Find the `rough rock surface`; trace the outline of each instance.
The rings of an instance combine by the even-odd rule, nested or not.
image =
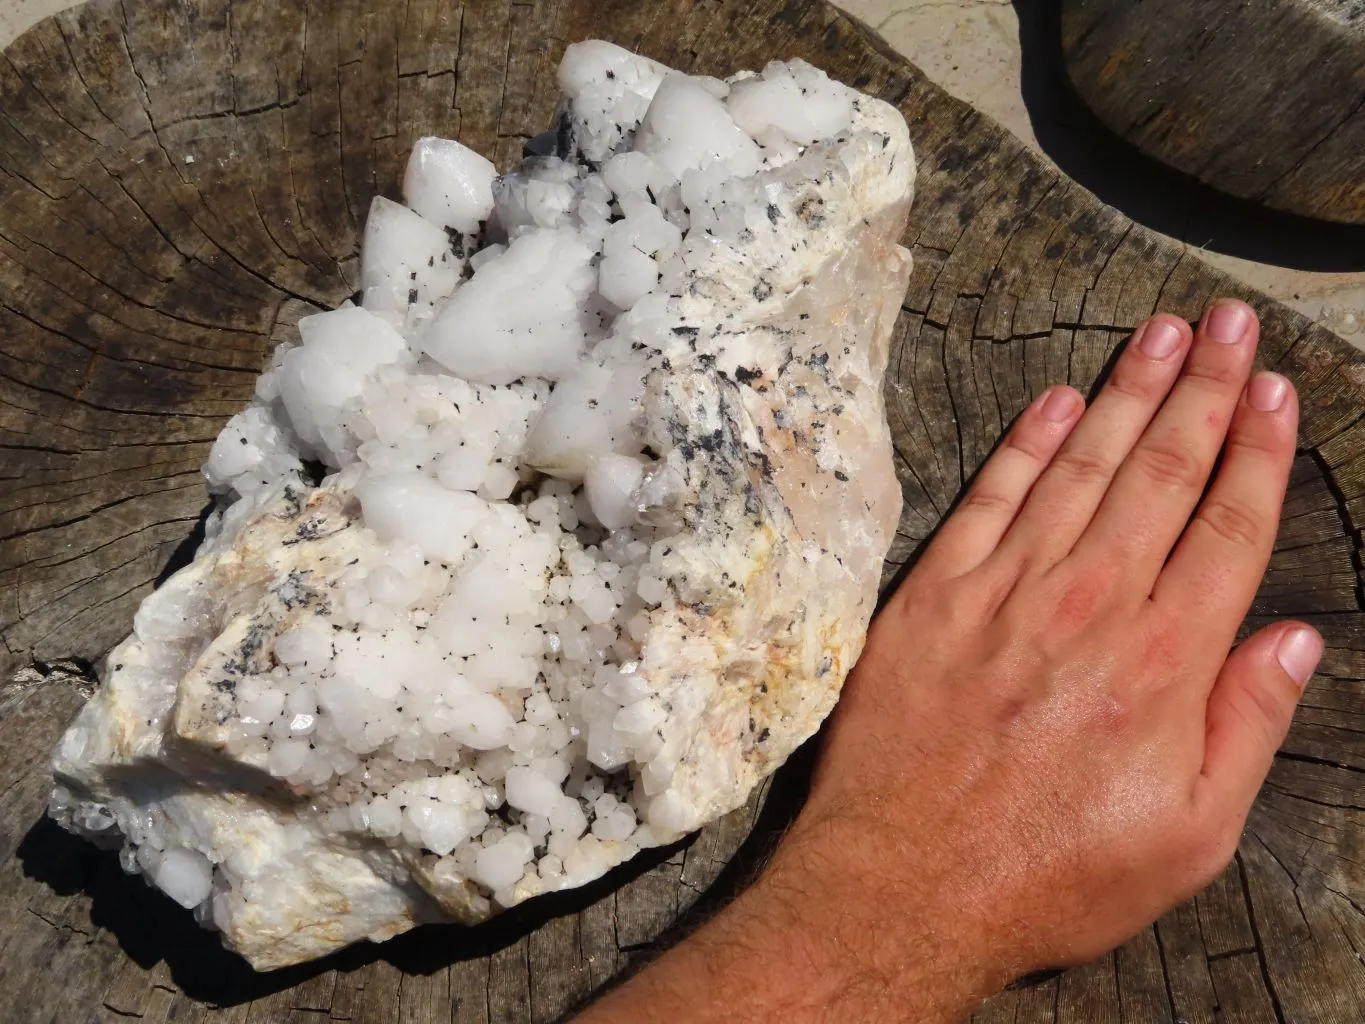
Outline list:
[[[901,504],[881,395],[889,338],[911,266],[899,245],[915,171],[900,114],[796,64],[730,80],[690,79],[604,44],[584,44],[560,69],[566,100],[554,155],[489,184],[474,161],[425,139],[409,168],[408,209],[380,199],[370,214],[362,306],[305,320],[302,344],[280,351],[253,407],[228,425],[205,471],[224,499],[197,559],[149,598],[56,754],[53,812],[63,824],[110,846],[261,969],[303,961],[362,938],[384,939],[426,919],[475,921],[539,893],[587,882],[645,847],[669,841],[734,808],[821,723],[861,648]],[[529,601],[501,624],[535,646],[508,653],[478,613],[500,579]],[[486,445],[477,467],[436,437]],[[324,462],[327,477],[314,487],[302,471],[305,459]],[[444,166],[462,188],[439,192]]]

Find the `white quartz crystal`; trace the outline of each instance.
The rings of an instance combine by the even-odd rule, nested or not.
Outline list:
[[[669,842],[736,807],[820,725],[861,648],[900,505],[881,393],[890,335],[910,269],[899,239],[909,207],[915,163],[903,118],[797,60],[721,81],[684,76],[605,42],[569,46],[558,77],[566,96],[550,146],[501,178],[483,158],[450,140],[421,139],[404,178],[405,205],[376,198],[365,230],[360,304],[306,318],[259,381],[256,401],[226,425],[204,470],[219,501],[196,559],[147,599],[55,756],[54,817],[106,845],[261,969],[299,962],[363,938],[384,939],[428,919],[474,922],[540,893],[585,884],[644,848]]]

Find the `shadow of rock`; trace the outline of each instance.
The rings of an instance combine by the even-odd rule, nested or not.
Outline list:
[[[1365,271],[1365,227],[1337,224],[1270,210],[1249,201],[1229,196],[1146,156],[1108,129],[1086,105],[1069,81],[1061,46],[1060,0],[1011,0],[1019,16],[1023,97],[1039,146],[1071,178],[1137,222],[1198,247],[1272,265],[1309,271],[1342,273]]]
[[[121,871],[116,854],[69,834],[45,816],[32,825],[15,851],[25,875],[60,895],[89,901],[91,923],[113,935],[126,955],[146,970],[165,960],[174,984],[195,1001],[221,1006],[241,1004],[288,989],[329,970],[349,972],[376,960],[386,961],[405,973],[427,974],[457,962],[487,957],[558,917],[576,914],[669,859],[694,841],[695,835],[667,847],[645,852],[588,886],[530,901],[479,926],[425,925],[381,944],[363,942],[313,962],[266,973],[254,972],[244,959],[222,947],[218,934],[199,926],[190,914],[157,890]],[[808,742],[776,777],[755,829],[712,887],[674,929],[676,935],[729,900],[752,879],[805,800],[816,741]],[[670,940],[663,936],[655,945],[661,946]]]
[[[215,501],[209,500],[202,509],[192,530],[172,552],[155,581],[155,586],[159,588],[173,575],[181,569],[191,564],[198,549],[205,539],[207,522],[215,507]]]

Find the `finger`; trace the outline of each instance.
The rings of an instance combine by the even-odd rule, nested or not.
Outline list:
[[[1276,373],[1260,373],[1250,382],[1233,416],[1223,461],[1213,484],[1151,592],[1154,601],[1187,621],[1195,619],[1216,632],[1225,632],[1229,640],[1254,598],[1272,552],[1288,479],[1295,452],[1298,415],[1297,398],[1289,381]]]
[[[1295,708],[1323,653],[1323,640],[1315,630],[1301,623],[1288,622],[1265,628],[1248,639],[1229,657],[1208,699],[1206,715],[1205,758],[1195,797],[1216,813],[1232,810],[1243,815],[1251,805],[1289,729]]]
[[[941,579],[959,577],[981,564],[997,547],[1041,473],[1077,423],[1085,407],[1084,398],[1072,388],[1060,386],[1048,390],[1022,414],[998,449],[991,455],[916,567],[916,572]]]
[[[1004,547],[1008,556],[1025,557],[1034,566],[1050,566],[1068,554],[1093,517],[1116,472],[1151,421],[1176,380],[1192,338],[1191,327],[1178,317],[1162,314],[1139,326],[1107,382],[1038,482],[1016,522]]]
[[[1249,374],[1259,330],[1253,309],[1238,300],[1220,300],[1206,312],[1181,374],[1167,400],[1119,470],[1094,517],[1073,550],[1075,557],[1103,559],[1137,592],[1147,594],[1193,512],[1211,472]]]

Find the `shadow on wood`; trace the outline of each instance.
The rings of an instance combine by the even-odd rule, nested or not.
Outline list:
[[[685,851],[698,839],[695,834],[667,847],[647,851],[586,886],[533,900],[477,926],[425,925],[379,945],[363,942],[316,961],[267,973],[255,972],[242,958],[222,947],[216,932],[201,927],[190,914],[156,888],[121,870],[116,853],[69,834],[44,814],[27,830],[15,853],[26,877],[58,896],[88,898],[90,924],[113,935],[126,956],[146,971],[164,962],[174,986],[195,1001],[223,1007],[255,1001],[333,971],[349,973],[380,959],[406,974],[427,975],[460,962],[490,957],[534,932],[553,919],[573,916]],[[634,955],[663,949],[727,902],[752,880],[804,803],[819,737],[802,746],[756,801],[762,807],[746,839],[694,907],[685,926],[671,929],[652,942],[621,949]]]
[[[1065,67],[1079,94],[1103,122],[1142,151],[1225,192],[1276,208],[1328,221],[1365,226],[1365,174],[1361,173],[1365,144],[1365,4],[1358,0],[1147,0],[1061,0],[1060,41]]]
[[[207,522],[215,506],[213,502],[208,502],[201,511],[193,529],[171,553],[155,579],[155,585],[159,587],[174,574],[191,563],[198,549],[205,540]]]
[[[1110,130],[1081,98],[1068,76],[1062,44],[1060,0],[1012,0],[1020,21],[1022,95],[1040,148],[1071,178],[1132,219],[1194,246],[1263,263],[1311,271],[1343,273],[1365,271],[1365,226],[1336,224],[1274,209],[1220,191],[1149,156]]]
[[[28,877],[60,896],[89,898],[91,924],[112,934],[128,957],[147,971],[163,961],[174,984],[191,999],[223,1007],[250,1002],[334,970],[350,972],[381,958],[406,974],[429,974],[458,962],[489,957],[558,917],[575,914],[687,848],[695,836],[666,848],[648,851],[586,887],[538,899],[472,928],[455,925],[425,925],[379,945],[363,942],[313,962],[266,973],[256,972],[240,957],[224,948],[215,932],[206,929],[159,890],[121,871],[116,853],[77,838],[44,816],[32,825],[16,852]]]

